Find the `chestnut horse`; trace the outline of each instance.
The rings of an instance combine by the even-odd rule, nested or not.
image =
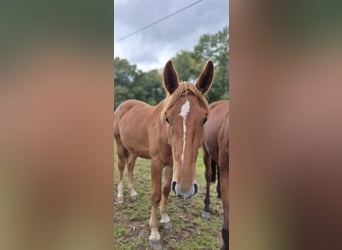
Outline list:
[[[210,185],[210,181],[209,177],[213,175],[212,170],[212,162],[217,163],[218,165],[220,184],[220,188],[224,213],[224,220],[222,230],[222,237],[224,244],[222,248],[223,250],[229,249],[229,138],[228,134],[229,128],[229,101],[218,101],[210,104],[211,113],[210,118],[204,127],[203,157],[206,168],[207,191],[206,196],[204,212],[209,211],[209,194],[208,188]]]
[[[214,74],[214,67],[212,62],[208,61],[195,84],[184,82],[179,82],[177,74],[172,62],[168,60],[163,73],[164,87],[168,96],[155,107],[136,100],[128,100],[120,104],[114,114],[114,134],[117,146],[119,174],[118,195],[118,201],[123,202],[122,174],[126,163],[128,167],[129,185],[131,196],[136,198],[137,194],[134,189],[133,170],[136,157],[151,159],[151,173],[152,185],[151,202],[152,206],[149,224],[151,229],[149,238],[152,249],[161,249],[160,235],[158,231],[157,214],[157,209],[160,201],[161,225],[166,229],[170,228],[170,219],[167,213],[168,196],[171,188],[177,196],[185,199],[194,196],[198,190],[198,185],[196,179],[195,163],[199,149],[203,142],[203,128],[210,110],[205,95],[211,87]],[[162,187],[162,177],[164,166],[164,182]]]

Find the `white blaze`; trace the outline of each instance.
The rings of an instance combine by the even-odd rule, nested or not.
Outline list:
[[[182,164],[183,166],[184,156],[186,140],[186,119],[187,115],[190,110],[190,103],[187,99],[183,105],[182,105],[180,114],[183,118],[183,146],[181,158],[182,158]]]

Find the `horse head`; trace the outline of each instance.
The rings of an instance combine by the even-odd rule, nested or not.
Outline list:
[[[199,147],[201,147],[203,140],[203,127],[209,114],[209,105],[204,95],[210,90],[214,75],[214,66],[212,62],[208,61],[195,84],[187,82],[179,82],[177,73],[171,61],[168,61],[164,69],[163,75],[164,85],[167,95],[161,115],[162,120],[166,125],[167,128],[168,142],[172,149],[173,167],[173,174],[171,186],[176,195],[185,199],[191,197],[197,193],[198,189],[198,185],[196,179],[196,170],[195,165]]]

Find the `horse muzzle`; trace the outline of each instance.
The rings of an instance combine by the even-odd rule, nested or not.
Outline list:
[[[198,186],[197,182],[195,182],[189,187],[185,188],[183,187],[175,181],[172,181],[172,182],[171,186],[173,191],[176,195],[177,196],[184,199],[188,199],[194,196],[198,191]]]

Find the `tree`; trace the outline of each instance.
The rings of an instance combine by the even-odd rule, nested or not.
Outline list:
[[[115,86],[114,91],[114,109],[122,102],[128,99],[134,99],[141,100],[150,104],[154,105],[161,101],[165,96],[165,95],[162,83],[162,77],[158,71],[159,70],[153,70],[146,72],[137,69],[136,65],[131,65],[126,59],[114,58],[114,82]]]
[[[215,78],[212,87],[207,96],[210,102],[223,99],[228,99],[229,85],[229,74],[228,76],[229,66],[228,64],[229,60],[228,33],[228,27],[224,27],[223,29],[215,34],[205,34],[200,37],[198,44],[194,47],[193,51],[180,51],[173,59],[176,68],[181,81],[196,81],[203,67],[208,60],[213,60],[215,67]]]
[[[213,60],[215,67],[215,76],[212,88],[208,94],[208,98],[210,102],[217,100],[224,99],[228,99],[229,89],[229,56],[228,33],[228,27],[224,27],[223,29],[215,34],[206,34],[202,35],[198,43],[194,48],[193,57],[198,63],[198,67],[195,74],[199,74],[204,64],[208,60]]]
[[[228,99],[229,82],[228,71],[229,54],[228,39],[228,27],[224,27],[223,29],[215,34],[205,34],[200,37],[198,44],[194,47],[193,51],[189,51],[181,50],[173,59],[174,63],[181,81],[188,81],[195,82],[207,60],[213,60],[215,67],[215,78],[211,89],[207,96],[210,103],[217,100]],[[116,58],[114,59],[114,81],[115,85],[114,94],[114,107],[116,108],[122,101],[129,99],[136,99],[141,100],[152,105],[159,103],[165,96],[162,81],[162,77],[157,69],[146,72],[139,70],[136,65],[132,65],[125,59]]]
[[[193,52],[182,50],[181,52],[177,53],[177,54],[172,60],[177,70],[177,71],[180,81],[192,81],[196,80],[197,67],[197,63],[195,58],[194,57]]]
[[[165,96],[163,87],[162,82],[162,77],[158,71],[159,70],[150,70],[152,71],[145,72],[139,71],[135,80],[135,83],[132,91],[135,92],[137,99],[144,101],[152,105],[154,105],[160,102]]]
[[[115,86],[114,91],[114,107],[116,107],[122,102],[127,99],[133,98],[136,96],[129,90],[133,87],[134,83],[134,79],[135,79],[137,74],[136,72],[137,68],[136,65],[132,65],[125,59],[121,59],[117,57],[115,58],[114,59],[114,82]]]

